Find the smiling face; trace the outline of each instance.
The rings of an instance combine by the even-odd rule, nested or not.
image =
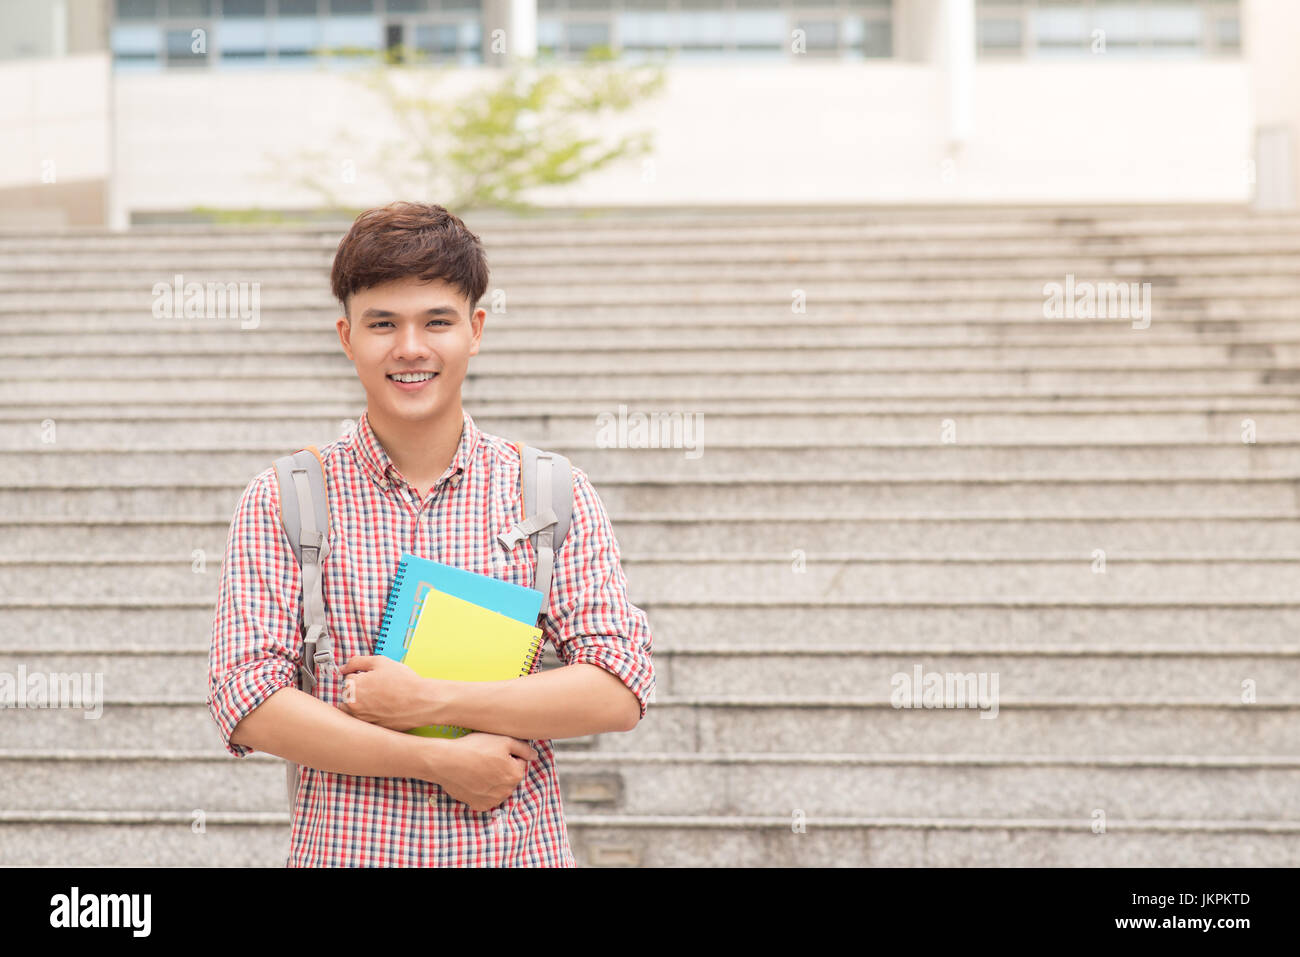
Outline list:
[[[478,351],[486,311],[479,307],[470,317],[468,300],[452,285],[441,280],[425,281],[412,277],[370,286],[351,295],[346,314],[336,324],[344,352],[353,363],[367,396],[367,408],[372,420],[413,423],[430,420],[461,420],[460,396],[470,357]],[[436,373],[431,380],[403,384],[392,377],[398,373]]]

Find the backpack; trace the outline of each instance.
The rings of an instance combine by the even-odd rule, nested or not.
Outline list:
[[[296,686],[310,694],[315,692],[317,669],[333,660],[333,652],[324,617],[320,562],[328,555],[330,524],[323,466],[318,450],[313,445],[275,460],[276,479],[280,490],[280,517],[287,537],[302,571],[303,644]],[[554,558],[568,532],[572,508],[572,465],[566,457],[519,443],[511,443],[519,453],[521,466],[522,519],[496,538],[508,551],[525,538],[531,538],[537,554],[534,587],[548,597],[553,576]],[[294,806],[299,782],[299,769],[295,762],[286,761],[286,785],[291,813]],[[538,620],[539,627],[546,615],[548,602],[544,597]]]

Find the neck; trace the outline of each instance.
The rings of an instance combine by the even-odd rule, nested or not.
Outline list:
[[[410,420],[388,417],[367,408],[367,418],[371,429],[395,466],[409,480],[436,480],[449,467],[461,441],[464,421],[461,403],[457,402],[433,419]]]

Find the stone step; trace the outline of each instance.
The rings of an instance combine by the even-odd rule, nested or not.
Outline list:
[[[866,299],[859,294],[843,298],[828,297],[823,291],[805,303],[807,311],[799,319],[818,322],[937,323],[1045,323],[1042,287],[1017,297],[943,299],[918,295],[897,299]],[[574,298],[534,299],[525,311],[515,302],[513,315],[524,327],[557,328],[594,324],[640,328],[662,320],[666,312],[693,318],[698,324],[744,323],[752,319],[790,322],[792,297],[788,292],[777,300],[743,297],[722,301],[703,301],[680,304],[690,308],[666,309],[663,303],[639,301],[575,303]],[[1166,289],[1159,298],[1159,320],[1190,321],[1294,320],[1293,296],[1256,295],[1249,288],[1211,298],[1190,296]],[[153,319],[150,298],[118,306],[98,300],[72,305],[62,301],[19,304],[0,297],[0,324],[30,326],[48,316],[77,316],[91,328],[103,323],[126,325],[182,321]],[[315,322],[315,328],[329,330],[341,313],[338,302],[292,300],[281,303],[268,312],[295,322]],[[240,326],[240,320],[209,318],[205,321],[214,329]],[[1131,319],[1114,318],[1106,328],[1131,328]],[[1094,323],[1100,321],[1077,315],[1050,321]]]
[[[1191,746],[1202,756],[1300,755],[1300,701],[1226,704],[1176,700],[1152,689],[1132,701],[1038,700],[1000,695],[994,708],[898,708],[854,697],[657,696],[634,733],[601,734],[578,742],[583,750],[627,752],[666,751],[745,751],[1055,755],[1183,754]],[[155,750],[196,750],[225,753],[207,705],[188,697],[149,700],[115,698],[106,692],[102,701],[88,701],[89,708],[13,708],[0,725],[0,748],[101,750],[128,747]],[[556,748],[573,747],[557,740]]]
[[[1300,856],[1300,834],[1290,822],[1241,822],[1110,821],[1104,834],[1093,833],[1094,818],[1054,820],[879,819],[847,818],[802,818],[795,833],[792,817],[659,818],[585,815],[566,815],[576,860],[583,866],[702,867],[1212,867],[1292,866]]]
[[[940,674],[997,676],[998,694],[1023,697],[1028,690],[1040,700],[1134,700],[1156,687],[1181,699],[1224,704],[1241,701],[1246,686],[1264,703],[1300,688],[1300,651],[1292,646],[1273,649],[1271,654],[1167,648],[1156,651],[1124,649],[1009,649],[994,647],[959,655],[943,655],[897,646],[884,650],[816,645],[774,647],[752,646],[736,636],[719,637],[712,648],[675,649],[655,634],[656,695],[691,696],[721,694],[754,696],[789,695],[855,695],[876,703],[889,703],[902,674],[911,682],[917,667]],[[0,651],[0,671],[20,685],[18,675],[58,675],[85,682],[114,698],[206,697],[208,690],[208,650],[164,653],[109,649],[94,652],[55,653],[36,645],[27,648]],[[563,666],[549,643],[543,671]],[[335,660],[341,666],[347,659],[340,653]]]
[[[1197,204],[1091,204],[1070,208],[1052,205],[1030,206],[938,205],[881,207],[872,205],[819,204],[797,207],[633,207],[574,210],[570,208],[538,209],[523,217],[497,210],[477,210],[469,223],[476,234],[498,244],[517,240],[538,244],[540,237],[601,235],[606,240],[622,234],[680,239],[686,229],[693,238],[717,231],[742,244],[758,228],[792,234],[796,229],[853,230],[863,235],[981,237],[1029,233],[1068,236],[1129,235],[1140,233],[1208,236],[1297,227],[1296,214],[1279,211],[1260,212],[1239,204]],[[123,232],[101,227],[72,227],[56,232],[39,228],[6,227],[0,236],[16,242],[47,240],[56,235],[69,244],[94,240],[114,240],[120,244],[173,238],[173,246],[192,247],[208,240],[252,241],[268,246],[311,241],[331,250],[353,220],[342,216],[262,226],[214,222],[142,222]]]
[[[1094,833],[1091,812],[1084,818],[1051,820],[884,818],[807,818],[795,825],[792,817],[565,815],[571,843],[578,866],[613,867],[1025,867],[1289,867],[1300,857],[1300,833],[1291,822],[1110,820],[1103,834]],[[289,853],[288,814],[232,813],[207,815],[198,834],[191,812],[19,812],[0,814],[0,860],[11,866],[103,867],[284,867]]]
[[[940,302],[878,304],[870,301],[828,305],[814,299],[800,318],[801,329],[873,329],[876,335],[911,336],[962,341],[1021,335],[1132,335],[1131,317],[1045,317],[1041,299],[1036,301],[1008,302],[977,310]],[[617,330],[636,333],[653,326],[670,339],[701,328],[720,328],[746,332],[788,328],[791,313],[759,304],[728,307],[703,303],[681,312],[648,307],[532,308],[510,312],[492,311],[486,301],[483,306],[490,321],[484,334],[560,335]],[[1157,321],[1141,331],[1144,337],[1209,333],[1266,336],[1278,332],[1292,337],[1300,320],[1284,300],[1270,298],[1249,300],[1188,300],[1164,305]],[[139,309],[7,310],[0,306],[0,335],[22,335],[34,332],[120,332],[137,327],[142,321]],[[322,309],[291,306],[262,312],[256,332],[290,332],[328,338],[340,311],[336,303],[322,316]],[[147,327],[183,334],[193,332],[246,332],[237,322],[211,318],[176,318],[154,320],[150,314]]]
[[[1231,478],[1208,475],[1073,475],[988,474],[951,480],[903,473],[868,476],[857,474],[806,476],[752,473],[733,476],[666,477],[606,480],[597,491],[610,515],[647,511],[684,517],[726,510],[799,511],[815,500],[817,507],[852,512],[867,506],[877,512],[915,512],[933,508],[937,502],[954,514],[982,512],[1010,518],[1036,511],[1083,517],[1129,511],[1184,517],[1229,507],[1242,514],[1295,514],[1295,474],[1282,472]],[[164,513],[229,520],[244,490],[235,485],[191,477],[184,484],[141,482],[71,484],[0,485],[0,513],[33,516],[107,516],[144,517]]]
[[[1116,413],[1148,414],[1300,411],[1300,389],[1285,395],[1256,390],[1232,394],[1058,397],[936,397],[931,399],[815,397],[778,399],[768,395],[745,398],[702,397],[689,402],[669,401],[680,408],[664,408],[670,402],[630,403],[626,397],[611,399],[584,397],[548,402],[549,415],[538,410],[538,398],[478,398],[473,401],[474,419],[483,421],[547,417],[584,417],[596,423],[624,424],[624,433],[630,435],[638,428],[648,437],[663,435],[661,430],[686,416],[716,416],[837,415],[844,416],[904,414],[950,417],[958,407],[964,415],[1070,413],[1089,415]],[[12,405],[6,418],[31,421],[34,411],[51,420],[130,418],[120,403],[67,403],[34,396],[25,403]],[[327,413],[317,402],[280,405],[281,416],[274,415],[277,406],[246,404],[229,410],[228,416],[239,417],[243,412],[261,420],[312,415],[323,418]],[[186,416],[217,419],[210,403],[188,401],[140,406],[139,418],[178,418]],[[337,405],[339,434],[353,428],[355,405]],[[849,435],[833,443],[840,447],[862,444]],[[593,449],[613,448],[588,438],[581,444]],[[820,442],[803,447],[820,449],[828,443]],[[789,449],[796,436],[783,443]],[[997,444],[1011,448],[1013,443],[1005,441]],[[1171,444],[1167,438],[1158,444]]]
[[[501,315],[489,312],[484,334],[493,348],[522,349],[549,343],[696,341],[770,339],[774,331],[788,327],[790,318],[770,311],[754,315],[714,313],[705,326],[692,313],[690,320],[675,314],[656,317],[653,325],[590,318],[586,312],[541,316],[534,309],[522,314]],[[863,342],[929,343],[951,345],[970,343],[992,344],[1032,336],[1052,342],[1066,339],[1133,335],[1132,320],[1120,317],[1091,319],[1045,319],[1040,311],[1037,317],[945,319],[907,316],[898,312],[871,316],[848,314],[806,316],[799,328],[813,338],[833,334],[856,337]],[[61,348],[73,336],[170,336],[169,344],[188,336],[247,337],[249,330],[240,329],[237,323],[213,319],[169,319],[138,328],[139,314],[103,312],[72,315],[52,311],[39,317],[39,332],[33,331],[31,314],[0,314],[0,341],[26,341],[32,335],[64,334]],[[1199,341],[1206,337],[1222,337],[1235,342],[1293,340],[1300,334],[1300,317],[1252,317],[1248,315],[1214,319],[1161,313],[1159,321],[1140,331],[1145,341]],[[260,315],[256,331],[261,336],[293,337],[296,344],[315,341],[338,342],[333,322],[322,321],[319,311],[300,317],[291,310],[277,310]]]
[[[1159,219],[1134,218],[1126,215],[1108,220],[960,223],[941,221],[902,223],[818,220],[801,222],[775,217],[768,219],[722,217],[690,227],[689,242],[683,242],[684,223],[652,220],[590,222],[557,225],[474,230],[494,256],[550,253],[567,262],[589,250],[607,255],[616,250],[639,250],[644,254],[691,249],[704,253],[718,247],[742,253],[765,245],[798,254],[808,247],[842,244],[859,248],[886,247],[893,250],[957,246],[976,256],[1007,245],[1042,255],[1050,248],[1079,249],[1144,246],[1159,249],[1209,251],[1279,247],[1295,237],[1300,228],[1294,217],[1272,219],[1183,217]],[[180,231],[139,225],[126,232],[28,233],[9,231],[0,236],[0,251],[34,253],[177,251],[315,251],[332,254],[349,224],[338,223],[322,229],[228,230],[200,227]]]
[[[1044,315],[1045,283],[1066,283],[1067,273],[1034,279],[991,281],[962,279],[945,282],[847,280],[822,280],[810,289],[796,263],[779,279],[769,269],[766,281],[712,282],[695,286],[691,295],[685,297],[678,283],[656,283],[562,286],[513,284],[509,291],[510,308],[517,310],[590,306],[621,307],[634,305],[664,309],[694,309],[699,303],[717,306],[762,305],[789,315],[792,303],[814,299],[819,306],[851,304],[868,298],[881,304],[904,303],[916,304],[962,301],[974,312],[989,304],[1021,303]],[[1188,303],[1211,298],[1234,304],[1295,296],[1300,279],[1286,276],[1253,278],[1246,286],[1239,277],[1190,278],[1185,281],[1152,283],[1149,290],[1138,288],[1144,305],[1150,304],[1154,313],[1165,309],[1175,312]],[[50,291],[49,284],[35,283],[34,288],[0,291],[0,307],[7,311],[96,309],[137,310],[141,320],[162,321],[153,311],[159,300],[152,284],[123,289]],[[288,307],[318,309],[327,316],[339,308],[323,279],[297,287],[279,283],[257,288],[256,306],[262,311]],[[239,316],[230,300],[215,313],[216,305],[203,305],[202,316]],[[1076,282],[1119,282],[1127,294],[1129,278],[1076,277]],[[251,286],[234,302],[252,309]],[[167,315],[182,313],[187,297],[179,305],[159,306]],[[213,295],[213,303],[221,303],[226,295],[224,284],[241,280],[221,275],[222,300]],[[1114,307],[1104,298],[1093,307],[1098,313]],[[154,281],[161,284],[175,277],[161,276]],[[203,283],[218,283],[217,278],[203,278]]]
[[[692,343],[658,344],[654,349],[619,346],[606,349],[588,346],[579,354],[560,343],[554,349],[519,351],[488,348],[472,359],[475,374],[500,374],[545,368],[557,375],[580,376],[596,364],[606,373],[704,372],[727,365],[737,372],[862,372],[874,369],[955,370],[1086,368],[1093,366],[1136,369],[1159,364],[1170,368],[1241,363],[1251,367],[1266,364],[1290,368],[1300,366],[1300,342],[1240,343],[1226,339],[1185,343],[1149,342],[1110,335],[1090,344],[1065,339],[1028,344],[995,344],[948,347],[925,343],[865,347],[824,343],[819,339],[775,349],[771,343],[697,348]],[[93,372],[97,378],[119,377],[202,376],[262,373],[270,376],[278,368],[297,368],[300,373],[319,367],[355,371],[335,342],[273,349],[259,338],[222,350],[192,345],[171,337],[140,343],[137,352],[128,340],[98,351],[76,344],[10,349],[0,355],[0,373],[40,381],[57,390],[59,377]]]
[[[984,554],[929,556],[901,554],[791,551],[787,553],[640,555],[624,551],[620,558],[633,602],[653,602],[667,597],[704,602],[714,595],[812,601],[863,596],[936,600],[947,598],[970,600],[1021,597],[1043,600],[1064,596],[1120,600],[1160,594],[1173,600],[1183,597],[1265,600],[1288,591],[1300,575],[1300,554],[1228,557],[1170,552],[1133,555],[1101,544],[1093,551],[1075,554],[1005,555]],[[110,553],[85,558],[65,553],[48,556],[31,555],[0,560],[0,575],[10,596],[51,601],[65,593],[72,581],[82,599],[94,599],[133,594],[215,599],[222,563],[221,554],[196,555],[192,550],[172,556],[144,556]]]
[[[722,412],[705,415],[685,404],[685,409],[610,407],[606,417],[555,408],[526,415],[494,415],[470,411],[478,427],[487,433],[549,449],[605,441],[623,449],[675,448],[698,460],[712,443],[788,444],[797,438],[808,443],[850,443],[860,439],[895,442],[945,441],[952,443],[1063,442],[1205,441],[1228,442],[1295,435],[1300,429],[1300,407],[1272,410],[1252,400],[1194,401],[1182,410],[1151,410],[1136,399],[1129,408],[1115,404],[1100,410],[1061,411],[1060,404],[1044,403],[1042,407],[969,413],[959,400],[928,411],[870,412],[830,399],[816,412]],[[67,449],[90,448],[116,443],[129,449],[139,444],[180,448],[242,443],[277,444],[287,452],[336,440],[355,424],[356,416],[334,418],[314,415],[247,417],[234,420],[201,413],[120,420],[111,415],[52,418],[48,413],[0,420],[0,448],[11,450],[39,449],[56,444]]]
[[[788,306],[796,289],[841,300],[852,291],[887,300],[934,297],[1030,297],[1042,303],[1049,283],[1059,283],[1058,295],[1066,294],[1067,285],[1081,295],[1089,295],[1085,283],[1118,284],[1125,304],[1131,291],[1161,302],[1167,294],[1251,296],[1293,292],[1299,282],[1293,265],[1270,271],[1243,272],[1228,266],[1209,273],[1182,268],[1161,274],[1118,260],[1097,270],[1083,271],[1088,258],[1062,257],[1031,270],[991,267],[955,275],[941,271],[909,276],[877,270],[865,273],[853,262],[829,258],[806,262],[735,262],[723,268],[694,264],[686,269],[670,263],[633,268],[598,264],[581,267],[494,270],[495,284],[489,291],[502,290],[513,308],[566,295],[571,302],[601,301],[684,302],[674,287],[694,286],[697,295],[718,299],[714,292],[747,290],[751,299],[774,297],[781,291]],[[84,273],[61,270],[0,272],[0,296],[8,305],[17,302],[54,304],[47,292],[54,283],[70,305],[93,295],[113,305],[156,304],[160,292],[167,297],[166,315],[175,315],[190,301],[192,284],[217,286],[225,302],[227,284],[257,284],[259,303],[266,306],[295,299],[305,306],[331,302],[328,262],[315,269],[212,269],[181,272],[156,266]],[[1100,305],[1113,285],[1094,287]],[[1241,288],[1248,275],[1250,290]]]
[[[1059,239],[1047,238],[1056,254],[1035,250],[1023,255],[997,247],[974,256],[964,245],[930,251],[902,253],[895,249],[854,243],[827,250],[824,245],[781,250],[760,244],[749,249],[701,251],[692,246],[646,250],[585,248],[576,250],[572,259],[557,259],[554,254],[502,247],[491,251],[493,288],[512,289],[516,284],[576,286],[583,283],[692,282],[769,278],[773,273],[797,268],[804,281],[832,279],[938,281],[975,278],[1004,280],[1024,277],[1042,283],[1057,275],[1073,274],[1077,281],[1150,281],[1150,277],[1275,276],[1295,273],[1300,265],[1300,249],[1245,251],[1222,247],[1208,254],[1164,252],[1109,254],[1094,245],[1062,246]],[[123,288],[175,283],[177,273],[184,283],[192,281],[253,281],[306,287],[328,279],[334,251],[305,249],[261,250],[256,248],[206,251],[179,248],[160,250],[9,252],[0,263],[0,291],[36,289],[56,278],[61,288]]]
[[[967,387],[949,380],[981,375],[953,372],[910,387],[877,387],[878,374],[778,374],[746,373],[716,377],[659,375],[633,377],[641,387],[599,391],[586,383],[613,383],[615,377],[539,380],[504,375],[476,376],[463,382],[462,397],[477,415],[512,409],[542,397],[562,407],[616,409],[621,405],[634,411],[650,402],[663,406],[709,403],[709,408],[731,411],[778,405],[808,411],[809,403],[840,403],[848,409],[897,409],[903,403],[924,407],[954,403],[991,409],[1058,407],[1104,409],[1123,402],[1122,408],[1216,408],[1222,399],[1286,407],[1300,397],[1300,370],[1274,369],[1255,374],[1248,368],[1218,379],[1225,383],[1180,381],[1164,387],[1147,375],[1090,382],[1078,378],[1052,386],[1016,387],[1010,370],[996,375],[1003,381]],[[239,416],[258,418],[318,416],[355,419],[366,393],[355,376],[347,380],[332,369],[325,378],[338,384],[333,396],[301,394],[258,402],[238,395],[231,377],[216,377],[190,385],[179,379],[87,379],[99,397],[81,402],[56,385],[41,386],[38,376],[19,380],[25,395],[0,406],[0,418],[30,416],[33,405],[86,418],[192,417],[202,409],[215,409],[212,418]],[[786,385],[775,400],[771,379]],[[283,377],[299,384],[310,377],[299,374]],[[265,383],[268,389],[286,383],[281,379]],[[300,386],[278,392],[306,393]],[[161,391],[169,394],[150,399],[150,394]],[[236,384],[248,379],[232,377]]]
[[[1119,515],[1088,518],[1064,516],[998,517],[926,515],[851,515],[809,512],[802,507],[785,516],[778,512],[744,515],[711,514],[706,517],[629,512],[610,514],[621,552],[655,554],[771,551],[789,553],[798,547],[808,552],[829,551],[868,544],[877,551],[939,555],[978,551],[996,555],[1054,551],[1089,555],[1098,542],[1118,543],[1126,553],[1157,550],[1270,556],[1291,551],[1300,539],[1300,517],[1286,514],[1166,516]],[[0,558],[13,559],[35,554],[158,554],[191,555],[196,549],[208,556],[223,554],[231,517],[203,519],[167,516],[47,517],[15,515],[0,519]]]
[[[712,398],[724,403],[738,396],[789,396],[788,403],[805,402],[820,395],[822,402],[914,397],[963,406],[990,395],[1024,404],[1071,396],[1086,399],[1129,397],[1139,409],[1148,398],[1178,396],[1186,398],[1262,400],[1296,397],[1300,369],[1262,363],[1237,363],[1234,367],[1014,369],[990,366],[981,369],[915,370],[740,372],[731,371],[547,377],[506,373],[475,374],[463,383],[462,400],[477,420],[487,402],[531,400],[558,403],[574,399],[576,385],[586,386],[578,396],[609,396],[604,407],[616,413],[620,404],[643,403],[632,411],[655,412]],[[74,379],[55,382],[30,370],[0,380],[0,406],[6,417],[30,417],[34,405],[65,416],[125,420],[182,415],[191,418],[208,409],[210,419],[300,419],[311,415],[336,421],[357,418],[365,403],[365,392],[352,367],[313,371],[299,366],[200,378],[81,374]],[[253,389],[264,398],[259,404],[247,400]]]
[[[947,205],[887,208],[838,204],[793,208],[676,208],[651,207],[573,211],[557,208],[522,217],[485,210],[475,212],[470,225],[486,242],[545,244],[542,239],[573,236],[582,242],[595,235],[607,243],[622,235],[629,241],[675,239],[680,243],[684,229],[700,241],[716,234],[741,246],[764,230],[791,237],[806,232],[848,231],[858,236],[983,238],[1022,235],[1097,236],[1145,234],[1193,235],[1202,238],[1274,230],[1295,230],[1298,226],[1295,213],[1254,211],[1239,204],[1085,206],[1064,210],[1056,206],[998,207]],[[217,223],[141,223],[126,231],[77,226],[58,232],[36,229],[6,228],[0,237],[19,246],[58,237],[67,245],[95,241],[113,241],[120,245],[173,239],[172,247],[193,248],[208,242],[253,243],[267,248],[297,242],[332,250],[352,219],[343,217],[315,222],[278,223],[269,228]]]
[[[894,212],[872,216],[827,209],[800,218],[791,214],[733,216],[720,210],[705,221],[651,214],[634,218],[605,216],[541,223],[531,219],[490,223],[481,213],[473,218],[474,230],[489,248],[536,250],[567,245],[576,248],[622,246],[660,247],[705,246],[718,242],[739,248],[786,239],[791,245],[836,242],[957,242],[977,249],[982,241],[1059,238],[1085,243],[1111,240],[1196,238],[1223,242],[1250,237],[1293,234],[1298,227],[1294,216],[1205,216],[1194,210],[1181,211],[1165,216],[1149,216],[1130,208],[1104,219],[1086,215],[1054,219],[1047,217],[1014,221],[990,216],[976,224],[945,213],[926,220],[897,218]],[[311,248],[332,252],[351,221],[343,219],[327,224],[282,224],[271,229],[198,224],[137,224],[128,231],[99,231],[78,227],[60,232],[6,229],[0,240],[13,249],[200,249],[213,248],[260,249]],[[687,228],[691,243],[681,241]]]
[[[1293,758],[1203,758],[1192,756],[1130,756],[1091,759],[913,755],[825,755],[746,753],[724,754],[615,754],[562,752],[556,761],[566,815],[615,811],[623,815],[748,816],[803,814],[812,819],[869,813],[888,818],[926,817],[979,820],[1089,817],[1094,809],[1103,809],[1109,819],[1300,821],[1300,763]],[[284,763],[260,752],[239,760],[208,753],[122,751],[0,752],[0,813],[93,809],[99,812],[244,813],[285,814]]]
[[[894,649],[904,640],[908,647],[937,654],[977,652],[996,642],[1003,648],[1076,650],[1122,648],[1157,651],[1190,649],[1261,653],[1287,645],[1300,627],[1300,601],[1274,598],[1267,601],[1172,600],[1149,596],[1135,602],[1103,599],[939,601],[903,600],[801,601],[738,600],[723,595],[704,602],[668,600],[639,603],[651,621],[656,648],[714,647],[731,640],[756,647],[785,647],[791,634],[815,634],[819,643],[852,651]],[[64,595],[56,600],[34,600],[0,593],[0,649],[30,648],[36,635],[44,651],[97,649],[106,646],[167,652],[208,650],[215,606],[212,600],[136,596],[86,600]]]
[[[571,446],[552,449],[584,470],[598,489],[604,481],[645,476],[732,475],[764,471],[778,466],[790,475],[814,475],[828,472],[883,473],[890,469],[950,478],[998,472],[1072,476],[1084,471],[1131,473],[1215,473],[1225,477],[1254,475],[1259,472],[1300,471],[1300,438],[1282,439],[1270,436],[1264,443],[1182,442],[973,444],[867,443],[840,446],[709,444],[704,454],[692,461],[671,447],[639,449],[633,457],[626,449]],[[146,447],[83,449],[48,446],[40,450],[0,451],[0,474],[13,483],[32,485],[66,481],[81,485],[88,478],[116,482],[150,479],[178,483],[200,474],[213,481],[244,484],[288,450],[267,443],[257,448],[151,449]]]
[[[1149,360],[1155,348],[1173,351],[1172,359],[1183,362],[1221,350],[1234,357],[1284,355],[1300,344],[1300,326],[1266,335],[1254,330],[1227,332],[1199,330],[1184,323],[1138,330],[1117,325],[1089,333],[1077,329],[1011,330],[996,337],[978,329],[946,339],[918,335],[900,324],[888,329],[827,323],[805,326],[803,341],[774,350],[772,333],[765,327],[738,328],[721,325],[671,332],[659,327],[635,329],[491,329],[485,325],[484,350],[470,364],[477,368],[480,356],[511,357],[521,353],[538,354],[600,353],[614,361],[633,351],[659,353],[717,352],[719,358],[744,353],[770,354],[785,351],[820,363],[829,351],[852,348],[885,351],[913,367],[932,350],[947,363],[966,355],[976,366],[997,358],[1047,350],[1066,358],[1124,349]],[[84,328],[75,336],[46,329],[0,329],[0,358],[86,358],[132,356],[161,357],[166,369],[173,358],[213,355],[214,359],[251,353],[279,362],[298,362],[304,357],[335,356],[342,351],[334,327],[294,330],[216,328],[176,330],[159,323],[111,332],[87,332]]]

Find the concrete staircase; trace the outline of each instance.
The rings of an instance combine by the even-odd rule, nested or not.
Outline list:
[[[650,615],[658,679],[656,701],[636,732],[557,742],[570,834],[580,862],[592,865],[1300,865],[1300,255],[1300,220],[1217,208],[625,212],[596,218],[474,219],[494,268],[483,351],[472,362],[464,402],[482,428],[566,453],[590,474],[614,520],[633,597]],[[261,754],[237,762],[223,751],[205,705],[208,635],[228,523],[243,485],[280,453],[336,438],[365,398],[336,340],[326,274],[342,228],[267,231],[161,228],[128,233],[0,234],[0,673],[102,673],[103,717],[71,709],[8,709],[0,719],[0,864],[283,865],[288,845],[281,762]],[[181,273],[186,281],[261,282],[260,320],[154,318],[152,286]],[[1043,318],[1044,285],[1080,281],[1150,282],[1154,314],[1144,330],[1125,318]],[[598,448],[596,414],[701,413],[703,448]],[[893,707],[894,676],[933,673],[997,676],[997,709]]]

